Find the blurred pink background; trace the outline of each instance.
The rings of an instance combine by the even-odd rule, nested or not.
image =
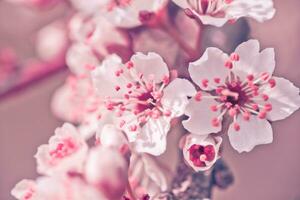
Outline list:
[[[234,174],[236,182],[229,189],[222,191],[214,190],[214,200],[300,200],[300,194],[300,148],[300,112],[298,111],[288,119],[274,123],[274,142],[270,145],[259,146],[249,153],[238,154],[229,145],[226,139],[224,157]],[[61,72],[25,90],[0,100],[0,199],[7,200],[13,199],[9,193],[16,182],[23,178],[32,178],[36,177],[34,155],[38,146],[46,142],[57,126],[61,124],[52,114],[50,108],[50,98],[55,89],[62,84],[67,73]],[[274,47],[276,51],[277,68],[275,74],[287,78],[300,87],[300,66],[299,62],[300,48],[300,14],[299,10],[300,0],[274,0],[277,11],[275,18],[268,22],[260,24],[250,20],[251,32],[251,37],[259,39],[264,47]],[[33,55],[31,35],[42,24],[49,22],[65,13],[63,7],[59,7],[50,12],[30,12],[23,8],[15,8],[0,0],[0,48],[9,45],[17,48],[20,55],[29,56]],[[21,18],[21,12],[26,12],[27,18]],[[12,18],[7,17],[8,11]],[[38,17],[42,14],[42,18]],[[14,32],[8,30],[15,30]]]

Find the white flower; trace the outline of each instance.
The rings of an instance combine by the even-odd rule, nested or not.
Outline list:
[[[93,50],[89,45],[83,43],[77,42],[73,44],[69,47],[69,48],[66,55],[66,63],[68,66],[71,72],[79,76],[88,74],[90,70],[89,69],[94,67],[98,65],[99,64],[99,60],[97,56]]]
[[[17,199],[20,200],[38,200],[36,197],[36,184],[34,181],[25,179],[16,184],[14,188],[12,189],[11,194],[13,196]]]
[[[121,154],[115,149],[102,146],[98,146],[91,150],[87,158],[85,170],[86,180],[91,184],[95,186],[99,189],[105,194],[108,199],[120,199],[124,193],[128,178],[127,179],[128,164]]]
[[[250,17],[255,19],[260,22],[270,19],[274,16],[275,12],[273,5],[273,0],[173,0],[173,2],[184,9],[187,9],[187,13],[194,16],[199,18],[202,22],[204,24],[212,25],[220,27],[230,20],[235,20],[241,17]]]
[[[99,129],[102,131],[98,131],[96,137],[99,140],[100,144],[106,147],[110,147],[121,150],[128,145],[127,139],[125,137],[122,131],[112,124],[105,124],[102,129]]]
[[[97,104],[98,100],[95,94],[93,86],[91,80],[87,77],[78,77],[70,75],[67,79],[63,86],[57,89],[54,94],[52,99],[51,106],[53,113],[59,118],[69,122],[76,123],[82,123],[86,120],[87,116],[86,115],[99,108]]]
[[[146,152],[155,155],[159,155],[165,151],[166,145],[166,136],[170,127],[170,121],[173,117],[177,117],[183,114],[185,107],[188,102],[187,97],[195,95],[195,90],[192,84],[188,81],[184,79],[176,79],[170,82],[168,67],[159,55],[154,53],[148,53],[147,55],[140,53],[133,55],[130,61],[124,65],[119,57],[113,55],[104,60],[101,66],[96,68],[92,73],[93,80],[98,93],[99,97],[103,99],[108,110],[111,110],[115,117],[119,121],[117,125],[125,131],[130,142],[135,142],[137,152]]]
[[[150,195],[150,196],[154,196],[163,192],[167,191],[169,189],[171,181],[173,177],[171,172],[164,168],[160,165],[161,163],[155,158],[158,158],[147,154],[133,154],[130,161],[129,176],[130,183],[134,189],[140,196],[146,193]]]
[[[27,180],[23,180],[18,183],[14,188],[11,193],[16,199],[21,200],[81,200],[88,199],[93,200],[108,200],[103,196],[102,192],[95,187],[84,182],[80,177],[64,176],[65,177],[57,176],[49,177],[40,177],[35,181]]]
[[[202,171],[207,170],[212,167],[219,157],[219,151],[222,140],[221,137],[202,136],[193,134],[189,134],[188,136],[183,136],[186,137],[185,140],[183,147],[183,153],[185,161],[196,171]]]
[[[186,109],[186,113],[190,118],[183,122],[185,128],[191,132],[200,135],[204,135],[221,131],[222,118],[226,114],[231,117],[233,121],[229,128],[228,133],[231,144],[236,150],[240,152],[252,150],[257,145],[271,143],[273,139],[273,135],[271,126],[268,120],[272,121],[284,119],[290,115],[299,108],[300,102],[299,89],[289,81],[285,79],[272,76],[275,66],[274,49],[270,48],[264,50],[260,53],[259,42],[255,40],[250,40],[238,46],[234,53],[229,56],[216,48],[208,48],[200,59],[190,64],[189,68],[189,72],[192,79],[201,89],[207,91],[207,93],[199,91],[190,102]]]
[[[101,15],[99,14],[92,17],[80,13],[73,16],[69,23],[70,35],[71,39],[77,42],[82,43],[88,45],[97,56],[103,58],[101,57],[107,56],[110,52],[114,51],[116,52],[123,48],[129,48],[129,42],[128,38],[124,32],[114,26],[111,22]]]
[[[166,4],[168,0],[109,0],[90,0],[89,3],[86,3],[86,0],[71,0],[74,7],[83,12],[88,13],[95,13],[100,12],[104,16],[111,22],[118,27],[129,28],[135,27],[141,25],[141,21],[139,19],[140,12],[144,11],[153,12],[155,13],[160,11]]]
[[[42,145],[39,147],[35,157],[37,160],[37,168],[38,172],[43,174],[50,175],[75,171],[82,171],[84,161],[87,153],[88,147],[85,141],[73,125],[66,123],[61,127],[55,130],[55,135],[49,139],[49,144]]]

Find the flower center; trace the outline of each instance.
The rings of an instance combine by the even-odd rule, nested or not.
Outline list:
[[[144,111],[148,109],[151,110],[154,108],[155,108],[156,103],[160,100],[158,98],[157,100],[153,97],[152,92],[153,91],[150,91],[143,93],[139,96],[137,97],[138,101],[143,102],[150,102],[146,104],[141,103],[137,103],[136,108],[136,109],[139,113]]]
[[[250,74],[247,75],[246,80],[241,81],[241,78],[233,73],[232,69],[235,62],[239,61],[239,56],[234,52],[230,57],[230,59],[223,65],[229,69],[229,75],[225,79],[225,83],[221,83],[221,79],[218,77],[214,77],[214,82],[217,86],[215,90],[212,92],[212,96],[202,96],[202,92],[198,92],[195,98],[198,102],[203,98],[214,98],[218,104],[212,105],[210,109],[214,112],[220,111],[219,116],[212,119],[212,125],[216,127],[220,125],[220,120],[222,119],[223,115],[227,114],[233,118],[234,128],[236,131],[240,130],[240,126],[236,122],[237,116],[241,115],[245,121],[250,121],[250,114],[258,116],[261,119],[265,119],[267,115],[272,109],[272,105],[269,101],[269,96],[263,92],[267,90],[265,89],[274,88],[276,85],[275,79],[270,78],[270,75],[266,72],[261,73],[256,75]],[[203,79],[202,82],[203,87],[208,87],[210,83],[208,79]]]
[[[193,0],[187,0],[188,3],[192,9],[193,10],[197,13],[203,15],[209,15],[217,17],[224,17],[224,11],[225,9],[233,0]]]
[[[129,62],[122,66],[116,71],[115,70],[115,75],[120,81],[123,85],[115,85],[115,90],[120,96],[120,98],[115,98],[107,97],[104,102],[108,110],[112,111],[117,114],[117,117],[121,117],[122,119],[120,124],[120,128],[123,128],[124,125],[130,123],[129,131],[136,131],[138,126],[143,124],[151,118],[156,119],[162,116],[169,116],[171,115],[170,111],[162,107],[161,103],[161,99],[163,96],[163,90],[169,81],[169,77],[165,77],[160,81],[156,82],[154,78],[150,75],[149,77],[144,77],[144,75],[137,72],[132,62]],[[128,117],[128,113],[131,114],[131,120],[126,117],[126,122],[123,117],[125,113]]]
[[[205,167],[207,166],[207,162],[209,162],[213,161],[216,155],[213,145],[202,146],[202,145],[193,144],[189,149],[189,153],[190,159],[196,167]]]
[[[233,107],[238,106],[243,106],[249,99],[249,97],[244,89],[244,88],[240,81],[236,82],[234,81],[226,84],[226,88],[222,90],[222,95],[223,95],[227,98],[222,99],[221,101],[222,101],[229,104]]]
[[[55,149],[54,149],[51,151],[49,153],[51,157],[52,158],[51,163],[55,165],[56,161],[57,160],[62,159],[68,156],[69,156],[74,153],[78,150],[78,145],[77,147],[75,140],[71,138],[67,138],[63,140],[56,145]]]

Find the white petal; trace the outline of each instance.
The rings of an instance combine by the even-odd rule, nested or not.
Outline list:
[[[113,10],[105,13],[106,16],[108,20],[109,20],[114,24],[119,27],[126,28],[132,28],[138,26],[142,24],[140,20],[139,19],[139,14],[141,11],[145,11],[156,12],[165,6],[167,2],[167,0],[150,0],[152,1],[146,0],[134,0],[133,2],[132,0],[128,6],[114,8]]]
[[[220,27],[224,25],[228,20],[228,18],[224,17],[225,18],[219,17],[213,17],[209,15],[200,15],[196,13],[195,13],[200,19],[203,24],[208,25],[212,25],[218,27]]]
[[[80,172],[82,169],[84,161],[86,157],[88,151],[88,147],[85,141],[81,136],[77,130],[73,125],[68,123],[64,123],[62,127],[57,128],[54,135],[49,139],[49,144],[45,144],[38,147],[38,150],[34,157],[36,158],[37,164],[37,170],[39,173],[49,175],[65,173],[69,171],[75,171]],[[61,156],[61,157],[49,154],[50,152],[56,149],[58,145],[62,144],[67,140],[71,141],[74,148],[72,149],[69,148],[70,152],[68,155]]]
[[[98,146],[92,149],[91,149],[89,154],[87,158],[85,169],[85,175],[87,182],[93,185],[103,186],[105,184],[106,187],[99,187],[103,193],[107,196],[107,199],[121,199],[121,197],[124,193],[126,185],[128,178],[127,173],[128,175],[128,164],[124,158],[120,153],[120,152],[112,148],[102,146]]]
[[[190,7],[187,0],[174,0],[172,1],[180,7],[184,9],[189,8],[190,8]]]
[[[210,110],[211,105],[216,105],[216,101],[212,99],[203,99],[199,102],[194,99],[190,99],[189,104],[187,105],[185,113],[190,118],[187,120],[183,121],[183,126],[190,132],[194,134],[201,135],[206,135],[212,133],[216,133],[220,131],[221,129],[221,122],[222,118],[220,118],[220,126],[216,127],[212,126],[212,119],[220,114],[220,112],[214,112]]]
[[[102,133],[97,133],[100,138],[101,145],[109,147],[113,147],[118,149],[128,142],[126,140],[121,130],[117,129],[113,124],[107,124],[106,126],[105,124],[101,132]]]
[[[275,10],[273,6],[273,0],[234,0],[228,7],[226,15],[228,18],[235,19],[239,18],[244,16],[253,18],[258,21],[261,22],[270,19],[274,16],[275,12]]]
[[[98,60],[95,56],[90,48],[84,44],[80,43],[75,43],[77,44],[73,44],[69,49],[66,56],[66,62],[69,68],[74,74],[79,75],[85,74],[87,73],[86,66],[88,65],[95,66],[99,64]]]
[[[194,62],[190,63],[189,68],[189,73],[193,81],[203,90],[211,90],[215,89],[217,84],[214,81],[215,78],[219,78],[221,82],[221,83],[225,81],[225,79],[229,72],[225,66],[225,62],[227,61],[228,57],[228,55],[224,53],[220,50],[216,48],[211,47],[206,49],[206,50],[201,58]],[[208,87],[204,87],[202,83],[203,80],[209,80]]]
[[[242,118],[238,117],[236,122],[240,125],[240,130],[236,131],[233,124],[230,125],[228,132],[229,139],[232,146],[232,147],[240,153],[243,152],[248,152],[252,150],[256,145],[267,144],[271,143],[273,140],[273,133],[272,128],[270,124],[267,120],[263,119],[259,119],[258,117],[253,117],[249,120],[251,121],[246,121]]]
[[[57,89],[52,97],[51,105],[51,109],[55,116],[66,121],[76,123],[81,122],[82,118],[82,111],[80,106],[80,102],[76,101],[78,99],[73,98],[73,95],[71,87],[67,84],[64,85]]]
[[[163,154],[166,149],[166,140],[167,134],[170,128],[170,124],[169,121],[168,121],[161,117],[162,118],[156,119],[151,119],[143,126],[141,131],[138,135],[136,142],[136,148],[137,152],[143,153],[148,153],[157,156]]]
[[[14,188],[12,189],[11,194],[13,196],[17,199],[22,200],[24,199],[24,196],[29,195],[27,194],[32,195],[30,199],[34,200],[35,198],[34,190],[35,192],[36,183],[34,181],[26,179],[24,179],[22,180],[16,184]]]
[[[126,86],[127,82],[124,78],[123,80],[123,74],[119,77],[116,76],[115,73],[118,69],[119,70],[122,65],[121,58],[116,55],[112,55],[108,57],[102,62],[102,65],[98,67],[92,72],[92,76],[93,82],[97,90],[98,95],[101,97],[123,97],[122,94],[125,94]],[[121,89],[118,91],[114,88],[118,85]]]
[[[147,188],[147,193],[152,196],[154,196],[160,193],[165,191],[169,188],[172,177],[173,179],[172,172],[166,167],[161,167],[163,166],[159,160],[162,157],[155,157],[148,154],[137,154],[133,153],[131,157],[130,163],[130,167],[129,172],[130,180],[134,180],[134,182],[138,184],[138,187]]]
[[[188,101],[187,97],[195,96],[196,92],[196,91],[194,87],[188,80],[178,78],[174,80],[164,89],[164,95],[162,99],[162,104],[164,109],[168,109],[172,112],[172,116],[179,116],[183,114],[185,108],[188,103]]]
[[[275,81],[276,81],[276,85],[274,88],[270,89],[271,88],[265,89],[264,93],[268,95],[270,97],[269,98],[268,102],[272,104],[272,108],[271,112],[268,113],[267,118],[270,120],[274,121],[283,119],[287,117],[300,108],[300,101],[299,88],[296,87],[293,83],[286,79],[282,78],[274,77]]]
[[[274,71],[275,67],[275,55],[274,50],[273,48],[269,48],[265,49],[261,52],[258,51],[260,51],[259,42],[256,40],[250,40],[248,41],[243,43],[238,46],[235,51],[239,56],[240,60],[234,64],[233,71],[235,74],[239,75],[242,80],[244,80],[248,74],[257,75],[258,75],[264,72],[266,72],[270,75],[272,75]]]
[[[147,81],[148,81],[153,78],[153,79],[156,83],[160,83],[165,76],[169,76],[169,71],[167,65],[163,60],[160,55],[156,54],[157,53],[149,52],[147,55],[139,52],[132,56],[131,60],[133,63],[138,73],[142,73],[143,75],[143,79]]]

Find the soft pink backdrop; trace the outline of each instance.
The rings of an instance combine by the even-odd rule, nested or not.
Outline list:
[[[224,191],[215,191],[215,200],[296,200],[300,199],[300,128],[300,111],[287,119],[274,123],[274,142],[270,145],[259,146],[250,153],[244,154],[239,154],[232,149],[225,139],[225,150],[224,157],[233,171],[236,179],[234,185]],[[38,145],[46,142],[56,126],[62,124],[52,116],[49,106],[51,94],[62,83],[67,73],[60,73],[34,86],[0,101],[0,200],[11,200],[9,192],[16,182],[23,178],[32,178],[36,177],[34,155]],[[300,15],[299,10],[300,0],[275,0],[277,11],[276,17],[271,21],[261,24],[251,21],[251,37],[259,39],[265,47],[275,47],[277,63],[276,75],[285,77],[300,87],[300,67],[299,63],[300,47]],[[37,26],[31,25],[32,20],[44,23],[51,20],[53,16],[48,13],[44,14],[46,18],[41,21],[38,17],[38,13],[32,14],[27,19],[20,19],[19,12],[28,12],[24,9],[11,10],[12,6],[5,5],[0,1],[0,46],[7,45],[20,46],[20,52],[30,55],[30,37]],[[61,7],[54,11],[57,17],[65,12]],[[9,12],[15,17],[9,20],[4,13]],[[16,28],[14,33],[7,32],[10,28]]]

